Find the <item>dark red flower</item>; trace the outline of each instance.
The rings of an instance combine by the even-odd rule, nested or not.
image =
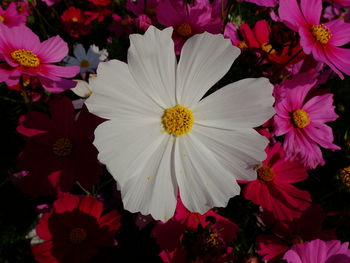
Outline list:
[[[120,216],[116,210],[110,212],[102,215],[103,209],[103,204],[94,198],[87,196],[78,196],[70,194],[63,194],[53,205],[53,211],[44,213],[36,227],[36,232],[39,238],[45,241],[40,244],[32,245],[32,252],[36,260],[42,263],[54,263],[58,262],[71,263],[82,263],[86,262],[97,253],[98,247],[113,246],[115,243],[114,237],[116,232],[120,227]]]
[[[30,173],[21,180],[20,185],[25,192],[36,196],[42,194],[51,194],[53,190],[60,191],[70,191],[73,186],[77,181],[85,188],[89,189],[94,184],[98,183],[99,177],[102,173],[102,169],[97,159],[97,150],[92,144],[94,130],[98,124],[97,118],[89,113],[85,108],[81,111],[77,119],[71,101],[65,97],[53,99],[49,104],[50,110],[50,116],[43,113],[32,111],[26,115],[21,117],[16,131],[28,137],[28,142],[19,158],[19,168]]]
[[[233,258],[232,252],[233,248],[227,245],[234,240],[239,229],[237,225],[229,220],[210,210],[206,213],[202,215],[198,213],[192,213],[186,210],[179,197],[174,217],[165,223],[159,222],[155,227],[152,234],[157,240],[157,242],[162,250],[160,256],[165,263],[185,263],[190,262],[217,263],[230,262]]]
[[[64,30],[70,34],[71,36],[76,38],[80,36],[81,35],[86,35],[89,33],[90,29],[90,25],[86,22],[86,18],[83,14],[82,10],[71,6],[66,10],[64,12],[61,17],[61,18],[63,25]]]

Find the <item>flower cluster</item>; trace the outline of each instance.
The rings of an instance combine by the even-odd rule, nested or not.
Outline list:
[[[78,1],[58,0],[16,1],[0,2],[0,117],[5,122],[1,130],[3,162],[0,166],[1,224],[0,257],[5,262],[65,263],[70,262],[118,262],[127,258],[127,262],[209,263],[287,262],[292,263],[350,263],[350,208],[348,203],[350,191],[350,88],[350,0],[98,0]]]

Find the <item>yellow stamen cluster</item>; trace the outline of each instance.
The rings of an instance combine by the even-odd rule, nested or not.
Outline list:
[[[265,43],[261,45],[261,49],[265,52],[271,54],[275,53],[275,51],[272,46],[271,44]]]
[[[259,180],[263,181],[268,183],[269,182],[273,181],[275,175],[274,174],[272,170],[269,166],[266,165],[262,165],[264,166],[259,167],[257,171],[257,175]]]
[[[339,177],[342,183],[345,187],[350,188],[350,166],[345,168],[344,168],[339,171]]]
[[[12,58],[22,66],[27,67],[37,67],[40,65],[40,61],[36,54],[35,54],[31,51],[23,49],[19,49],[14,51],[10,54]]]
[[[331,32],[329,28],[323,24],[319,24],[321,25],[315,25],[311,26],[311,32],[315,39],[321,43],[323,44],[327,44],[329,40],[332,36]]]
[[[4,17],[0,15],[0,21],[4,22],[5,18]]]
[[[71,154],[73,146],[71,140],[67,138],[59,138],[58,141],[57,139],[53,145],[52,150],[54,154],[60,157],[65,157]]]
[[[80,67],[83,68],[88,68],[90,66],[90,62],[87,60],[82,60],[80,63]]]
[[[215,247],[219,245],[218,236],[218,234],[213,232],[212,234],[211,232],[209,236],[208,236],[206,240],[206,244],[210,246],[211,247]]]
[[[86,231],[82,228],[78,228],[80,227],[72,229],[69,235],[69,239],[72,244],[77,245],[81,244],[85,239],[86,239],[87,235]]]
[[[77,17],[74,17],[71,19],[73,23],[74,21],[75,23],[78,22],[79,19]]]
[[[188,133],[191,129],[194,122],[194,119],[192,111],[187,108],[180,105],[179,105],[174,106],[174,107],[166,109],[162,118],[162,121],[165,131],[175,136],[179,136],[183,134]]]
[[[177,27],[176,31],[179,35],[184,37],[188,37],[192,35],[192,30],[191,26],[187,23],[183,23],[181,24]]]
[[[292,121],[295,127],[298,128],[303,128],[310,124],[309,114],[303,110],[302,109],[298,109],[298,110],[293,111],[292,116]]]
[[[246,42],[245,41],[241,41],[240,43],[239,41],[238,48],[241,48],[239,49],[244,50],[248,48],[248,46]]]

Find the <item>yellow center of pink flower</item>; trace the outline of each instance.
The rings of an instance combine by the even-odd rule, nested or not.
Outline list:
[[[265,165],[264,165],[260,167],[259,167],[257,171],[258,179],[263,181],[265,182],[269,182],[273,181],[275,175],[274,174],[272,170],[269,166]]]
[[[180,105],[179,105],[174,106],[174,107],[166,109],[162,118],[162,121],[165,131],[175,136],[179,136],[183,134],[188,133],[191,129],[194,122],[194,119],[192,111],[185,107]]]
[[[303,128],[310,124],[309,114],[303,110],[302,109],[298,109],[298,110],[293,111],[292,116],[292,121],[295,127],[299,128]]]
[[[0,21],[4,22],[5,18],[4,17],[0,15]]]
[[[13,59],[22,66],[27,67],[37,67],[40,65],[40,61],[37,55],[35,54],[31,51],[23,49],[19,49],[10,53],[10,54],[12,58]]]
[[[59,138],[58,141],[57,139],[53,145],[52,150],[54,154],[60,157],[65,157],[70,155],[72,151],[73,146],[71,140],[67,138]]]
[[[192,32],[192,30],[191,26],[187,23],[183,23],[181,24],[177,27],[176,31],[180,36],[187,37],[191,36]]]
[[[275,51],[272,46],[272,45],[265,43],[261,45],[261,49],[265,52],[271,54],[275,53]]]
[[[329,28],[323,24],[319,24],[321,25],[315,25],[311,26],[311,32],[315,39],[316,40],[321,43],[323,44],[327,44],[329,40],[332,36],[331,32]]]
[[[84,68],[88,68],[90,66],[90,62],[87,60],[82,60],[80,63],[80,67]]]
[[[72,229],[69,235],[69,239],[72,244],[77,245],[81,244],[85,239],[86,239],[87,235],[86,231],[82,228],[76,228]]]

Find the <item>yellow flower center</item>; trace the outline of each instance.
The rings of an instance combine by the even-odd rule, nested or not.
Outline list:
[[[187,23],[183,23],[181,24],[177,27],[176,32],[180,35],[184,37],[188,37],[191,36],[192,32],[192,30],[191,26]]]
[[[293,244],[303,244],[304,242],[303,238],[299,235],[295,235],[290,238],[290,242]]]
[[[90,62],[87,60],[82,60],[80,63],[80,67],[84,68],[88,68],[90,66]]]
[[[350,188],[350,166],[345,168],[344,168],[339,171],[339,177],[342,183],[345,187]]]
[[[271,54],[275,53],[275,51],[272,46],[273,45],[267,44],[269,43],[265,43],[261,45],[261,49],[265,52]]]
[[[166,109],[162,118],[162,121],[165,131],[172,135],[177,136],[187,133],[190,131],[194,122],[194,119],[192,111],[187,108],[180,105],[179,105],[174,106],[174,107]]]
[[[69,235],[69,239],[72,244],[77,245],[81,244],[85,239],[86,239],[87,235],[86,231],[82,228],[76,228],[72,229]]]
[[[5,18],[4,17],[0,15],[0,21],[4,22]]]
[[[209,236],[208,236],[206,240],[206,244],[210,246],[211,247],[217,247],[219,244],[218,238],[218,234],[213,232],[212,234],[211,232]]]
[[[272,170],[269,166],[265,165],[264,165],[260,167],[259,167],[257,171],[258,179],[263,181],[265,182],[269,182],[273,181],[275,175],[274,174]]]
[[[40,61],[36,54],[35,54],[31,51],[23,49],[19,49],[14,51],[10,54],[12,58],[22,66],[27,67],[37,67],[40,65]]]
[[[60,157],[65,157],[71,154],[73,146],[71,140],[67,138],[59,138],[53,145],[52,150],[54,154]]]
[[[238,45],[238,49],[239,48],[242,50],[244,50],[248,48],[248,46],[246,42],[245,41],[241,41]]]
[[[76,17],[74,17],[70,20],[72,20],[72,22],[78,22],[78,18]]]
[[[303,110],[302,109],[298,109],[298,110],[293,111],[292,116],[292,121],[295,127],[299,128],[303,128],[310,124],[309,114]]]
[[[332,36],[331,32],[329,28],[323,24],[319,24],[321,25],[315,25],[311,26],[311,32],[315,39],[316,40],[323,44],[327,44],[329,40]]]

